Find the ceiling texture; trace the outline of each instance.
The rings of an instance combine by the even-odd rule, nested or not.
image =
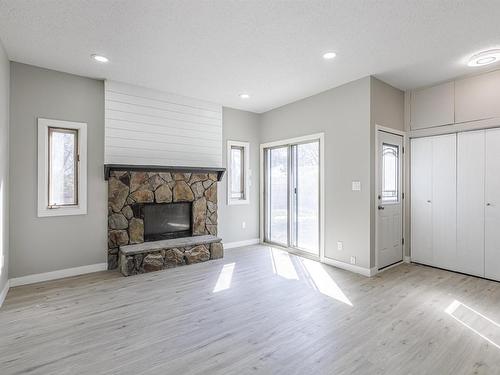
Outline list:
[[[260,113],[368,75],[373,75],[400,89],[414,88],[479,71],[466,65],[468,58],[478,51],[500,47],[500,0],[356,0],[304,1],[160,0],[0,0],[0,37],[11,60],[89,77],[121,81],[206,100],[227,106]],[[99,64],[89,58],[92,53],[102,54],[110,59],[109,64]],[[322,53],[335,50],[337,57],[330,61],[323,60]],[[241,92],[249,93],[251,98],[244,100],[238,98]]]

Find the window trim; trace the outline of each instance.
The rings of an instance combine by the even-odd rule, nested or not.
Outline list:
[[[87,214],[87,124],[80,122],[74,122],[41,118],[38,118],[38,194],[37,209],[38,217],[50,217],[59,216],[82,215]],[[78,200],[76,205],[63,205],[50,208],[49,205],[49,128],[58,128],[72,130],[77,130],[77,147],[79,158],[79,162],[77,162],[77,190],[76,192]]]
[[[230,205],[244,205],[250,203],[249,195],[250,187],[250,170],[249,166],[250,142],[233,141],[229,140],[227,142],[227,158],[226,162],[227,166],[227,188],[226,186],[227,204]],[[232,198],[231,196],[232,164],[232,160],[231,151],[233,147],[237,147],[243,149],[243,193],[244,199]]]

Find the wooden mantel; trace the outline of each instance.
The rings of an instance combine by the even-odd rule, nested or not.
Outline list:
[[[124,171],[167,172],[192,173],[216,173],[219,182],[221,180],[226,170],[225,168],[209,167],[194,167],[172,166],[139,165],[115,164],[104,164],[104,176],[105,180],[109,179],[111,171]]]

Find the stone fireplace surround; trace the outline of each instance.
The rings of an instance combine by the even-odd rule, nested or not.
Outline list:
[[[193,173],[157,171],[139,171],[135,170],[109,170],[108,187],[108,269],[118,269],[120,247],[124,248],[128,245],[140,244],[144,243],[144,223],[137,210],[132,209],[138,204],[152,203],[192,202],[192,236],[210,235],[212,243],[217,233],[217,182],[221,175],[213,172],[203,173]],[[134,273],[149,272],[148,264],[135,264]],[[165,262],[163,268],[168,268],[172,266],[191,263],[188,258],[173,264]],[[218,258],[222,253],[222,244],[213,247],[209,244],[201,250],[218,249]],[[204,255],[197,257],[197,261],[204,261],[214,257]],[[181,252],[192,250],[188,247],[177,249]],[[147,257],[141,255],[140,260]],[[198,244],[198,250],[202,248]]]

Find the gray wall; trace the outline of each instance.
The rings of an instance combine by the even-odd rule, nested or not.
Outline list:
[[[9,200],[9,105],[9,83],[10,77],[9,68],[9,61],[0,41],[0,293],[2,292],[9,278],[9,270],[8,266],[9,262]]]
[[[219,185],[219,232],[225,243],[244,241],[259,238],[259,156],[260,138],[259,115],[249,112],[228,108],[223,108],[223,165],[227,167],[227,140],[250,142],[250,166],[251,172],[250,203],[247,205],[227,205],[227,173]],[[242,229],[242,222],[246,222],[246,228]]]
[[[10,138],[10,270],[10,278],[69,268],[106,262],[107,242],[107,190],[103,175],[104,153],[104,89],[102,81],[90,79],[12,62],[11,67]],[[37,117],[73,121],[86,122],[88,127],[88,215],[37,218]]]
[[[373,77],[371,77],[371,110],[372,124],[387,127],[401,131],[404,131],[404,100],[405,95],[404,92],[388,84]]]
[[[370,219],[371,146],[370,105],[370,76],[264,113],[261,117],[261,143],[321,132],[325,133],[325,255],[329,258],[349,263],[350,256],[356,256],[357,265],[366,268],[370,267],[371,224]],[[352,180],[361,180],[362,190],[357,192],[351,190]],[[341,251],[337,251],[337,241],[343,241],[345,248]]]

